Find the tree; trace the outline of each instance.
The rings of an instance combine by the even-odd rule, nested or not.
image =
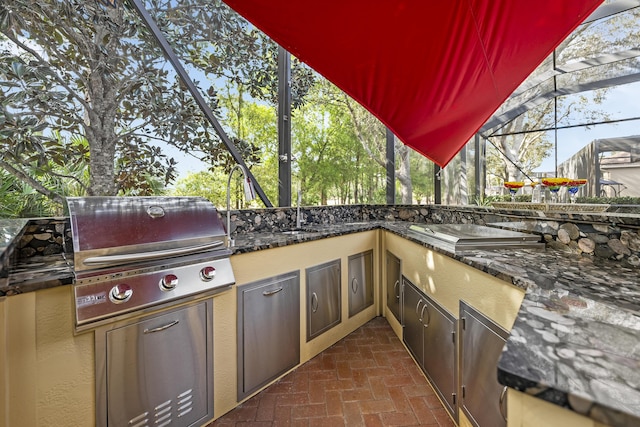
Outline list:
[[[150,194],[175,179],[175,161],[163,152],[163,147],[170,145],[204,159],[209,165],[231,168],[232,160],[203,116],[196,103],[167,64],[150,33],[126,2],[111,7],[98,0],[46,0],[35,2],[28,0],[8,0],[0,4],[0,119],[2,133],[0,166],[19,180],[35,180],[28,172],[28,166],[35,161],[41,167],[50,160],[54,165],[89,163],[90,180],[84,191],[89,195]],[[220,115],[214,79],[224,77],[249,88],[251,94],[269,100],[274,99],[273,80],[266,81],[264,76],[274,74],[273,55],[277,47],[220,1],[190,0],[152,0],[148,7],[191,73],[200,78],[196,80],[210,107]],[[300,104],[310,78],[307,70],[295,76],[296,105]],[[53,137],[57,133],[70,140],[70,136],[84,137],[88,143],[87,149],[80,150]],[[34,188],[58,202],[61,196],[39,182]],[[256,148],[237,140],[241,154],[254,153]]]
[[[541,164],[542,160],[551,153],[553,144],[549,141],[545,132],[517,133],[521,130],[526,130],[530,128],[537,129],[554,125],[548,121],[553,118],[553,114],[549,114],[549,109],[553,108],[553,104],[546,103],[544,108],[532,110],[518,117],[504,127],[502,131],[505,135],[491,138],[491,142],[496,146],[499,151],[488,150],[487,161],[487,169],[499,182],[524,179],[516,165],[528,175]]]
[[[327,81],[322,81],[322,87],[313,101],[327,108],[341,109],[344,113],[343,120],[346,124],[350,125],[352,134],[358,141],[367,157],[377,163],[379,172],[386,175],[386,128],[382,123],[364,108],[343,92]],[[413,194],[411,170],[411,156],[412,150],[396,139],[395,146],[397,161],[395,174],[400,184],[401,203],[410,205],[413,201]]]
[[[169,193],[174,196],[198,196],[206,198],[211,201],[219,201],[218,207],[224,207],[222,201],[226,199],[226,176],[222,175],[222,171],[219,170],[214,172],[208,171],[203,171],[191,173],[177,181],[174,187]]]
[[[278,137],[276,108],[262,103],[258,103],[251,99],[245,99],[243,87],[239,86],[235,89],[228,85],[220,94],[221,107],[228,112],[227,117],[228,125],[243,143],[247,144],[255,150],[250,160],[251,171],[270,200],[277,200],[279,188],[278,181]],[[233,200],[242,200],[241,185],[236,185]]]

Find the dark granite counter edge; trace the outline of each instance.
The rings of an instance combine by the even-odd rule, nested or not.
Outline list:
[[[13,268],[4,284],[0,281],[0,296],[8,296],[41,290],[60,286],[73,284],[74,278],[72,263],[68,262],[64,254],[55,254],[51,255],[32,257],[22,264]]]

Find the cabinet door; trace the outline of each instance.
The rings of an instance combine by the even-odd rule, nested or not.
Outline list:
[[[422,367],[424,363],[424,342],[423,338],[424,334],[423,314],[426,309],[425,305],[425,301],[421,293],[407,278],[403,277],[403,284],[402,292],[403,308],[402,312],[403,316],[403,341],[412,354],[417,363]]]
[[[106,332],[106,372],[107,416],[99,417],[98,425],[113,426],[137,425],[145,419],[157,424],[167,425],[172,422],[184,426],[199,425],[213,417],[213,394],[211,322],[211,303],[202,302],[195,305],[179,309]]]
[[[426,326],[424,338],[424,369],[427,376],[444,403],[446,408],[453,418],[457,421],[457,356],[456,333],[457,323],[455,317],[444,308],[425,295],[426,307],[424,314],[423,322]]]
[[[386,303],[388,308],[398,321],[400,321],[400,299],[401,277],[401,264],[400,259],[387,250],[386,255]]]
[[[242,399],[285,372],[299,364],[300,358],[300,326],[299,271],[238,287],[238,400]]]
[[[306,269],[307,299],[307,342],[341,322],[341,306],[340,259],[334,261]]]
[[[506,426],[506,416],[505,387],[497,382],[497,363],[509,333],[500,326],[461,300],[460,304],[461,360],[461,406],[463,411],[475,426],[486,427],[494,427]]]
[[[349,283],[349,318],[373,304],[373,251],[368,251],[363,253],[355,255],[349,257],[348,261],[349,267],[348,271]]]

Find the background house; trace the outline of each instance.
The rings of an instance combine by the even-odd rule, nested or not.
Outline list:
[[[581,190],[581,196],[594,197],[598,196],[611,197],[640,197],[640,136],[634,136],[600,139],[594,140],[569,159],[558,166],[558,176],[565,176],[571,178],[588,178],[588,182]]]

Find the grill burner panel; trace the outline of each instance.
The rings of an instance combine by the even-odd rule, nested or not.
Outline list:
[[[95,327],[95,322],[167,302],[202,293],[224,290],[235,282],[230,260],[225,258],[147,273],[129,276],[115,277],[109,280],[85,280],[83,284],[74,286],[74,295],[78,330],[82,325],[89,324]],[[127,289],[131,292],[129,297],[122,300],[117,299],[116,292],[124,293]],[[213,279],[208,279],[207,274],[211,276],[211,268],[214,268]]]

